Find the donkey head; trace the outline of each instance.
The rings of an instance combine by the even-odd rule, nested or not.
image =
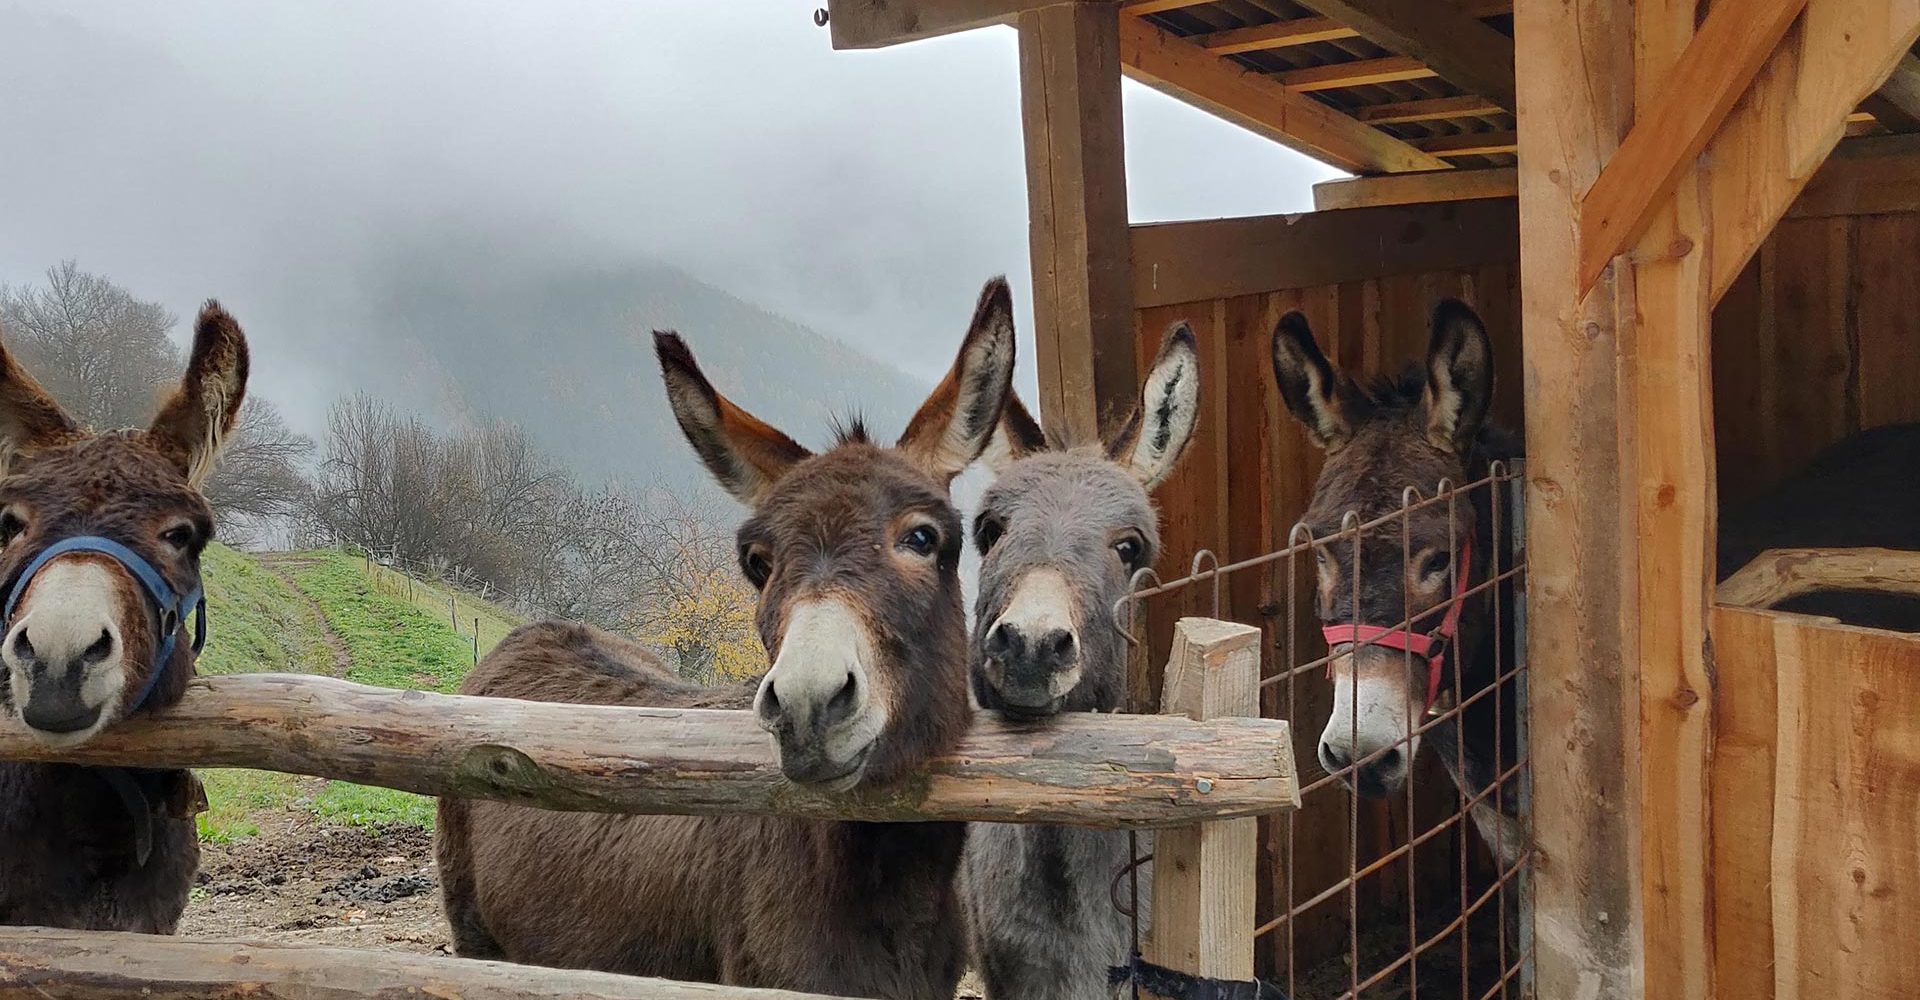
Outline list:
[[[1443,501],[1417,508],[1408,515],[1404,531],[1397,518],[1354,539],[1348,535],[1316,547],[1318,613],[1333,648],[1334,706],[1318,747],[1322,765],[1363,795],[1386,795],[1405,781],[1421,741],[1415,732],[1429,703],[1431,669],[1441,656],[1457,656],[1460,643],[1448,634],[1446,613],[1472,567],[1465,565],[1476,523],[1473,510],[1453,510]],[[1289,409],[1327,456],[1304,522],[1317,539],[1339,534],[1350,511],[1362,524],[1401,509],[1405,486],[1465,483],[1492,394],[1491,346],[1482,322],[1468,306],[1449,298],[1435,307],[1426,364],[1399,379],[1360,384],[1329,366],[1301,313],[1287,313],[1274,332],[1273,359],[1279,387]],[[1370,625],[1420,637],[1418,650],[1374,643],[1361,633]]]
[[[671,332],[655,336],[672,410],[691,444],[716,479],[753,511],[736,535],[742,572],[760,594],[755,622],[774,660],[759,687],[754,708],[762,726],[775,737],[783,772],[790,780],[845,790],[866,779],[884,783],[951,745],[969,721],[964,672],[965,630],[958,566],[963,531],[947,493],[952,478],[977,458],[991,438],[1009,394],[1015,351],[1010,291],[1002,278],[987,284],[955,364],[891,448],[874,443],[859,424],[842,432],[833,448],[816,455],[722,397],[701,373],[687,347]]]
[[[1199,367],[1193,334],[1183,323],[1170,331],[1143,385],[1137,409],[1103,447],[1052,447],[1017,400],[1008,402],[999,446],[989,456],[999,476],[983,497],[973,536],[982,556],[972,657],[974,693],[982,707],[1033,717],[1063,711],[1111,711],[1122,707],[1126,693],[1126,655],[1113,608],[1129,591],[1134,572],[1153,563],[1158,550],[1157,515],[1148,493],[1174,469],[1199,415]]]
[[[199,633],[188,629],[201,592],[199,555],[214,533],[212,513],[200,490],[243,402],[249,359],[241,328],[213,301],[201,310],[187,372],[148,429],[95,434],[81,429],[3,347],[0,351],[0,559],[7,595],[6,626],[0,652],[7,674],[5,701],[32,733],[52,745],[77,745],[141,708],[177,702],[191,674]]]

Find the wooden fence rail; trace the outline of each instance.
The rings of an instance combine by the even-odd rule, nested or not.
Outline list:
[[[41,928],[0,928],[0,996],[34,998],[86,997],[90,1000],[204,1000],[241,996],[258,1000],[368,1000],[405,997],[491,1000],[827,1000],[813,995],[431,956],[337,948],[191,940],[129,933],[72,931]]]
[[[748,712],[569,705],[391,690],[307,675],[240,675],[197,679],[179,704],[154,717],[127,722],[77,748],[49,748],[13,723],[0,724],[0,759],[159,767],[246,767],[332,778],[432,795],[497,799],[557,810],[676,814],[755,814],[876,821],[988,821],[1152,827],[1257,815],[1298,807],[1299,796],[1288,726],[1276,720],[1073,714],[1025,725],[982,714],[955,752],[932,763],[923,774],[883,787],[831,793],[797,787],[781,777],[771,741]]]

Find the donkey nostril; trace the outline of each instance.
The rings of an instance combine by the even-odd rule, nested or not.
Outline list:
[[[83,659],[92,662],[103,660],[113,651],[113,639],[109,631],[103,628],[99,637],[83,652]]]
[[[855,675],[849,671],[844,683],[829,702],[826,711],[826,723],[830,725],[843,721],[852,715],[856,708],[859,691],[859,684]]]
[[[774,684],[769,683],[765,687],[756,702],[755,708],[758,715],[763,721],[772,722],[780,718],[782,710]]]
[[[1350,765],[1352,758],[1347,752],[1328,743],[1323,742],[1320,746],[1320,754],[1325,762],[1335,770],[1344,769]]]
[[[23,660],[31,660],[35,654],[35,650],[28,637],[26,629],[22,628],[16,635],[13,645],[13,650],[16,656]]]
[[[1055,662],[1064,662],[1070,660],[1075,652],[1076,642],[1072,633],[1062,630],[1054,633],[1048,637],[1047,643],[1049,654]]]
[[[1399,766],[1401,759],[1401,752],[1397,747],[1388,750],[1378,758],[1377,767],[1382,770],[1392,771]]]
[[[1002,623],[994,626],[990,631],[986,639],[983,651],[988,658],[1003,660],[1010,654],[1014,642],[1011,630],[1006,624]]]

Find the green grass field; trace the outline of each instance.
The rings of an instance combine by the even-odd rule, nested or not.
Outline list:
[[[255,556],[214,545],[203,556],[211,637],[198,665],[200,673],[295,672],[338,676],[369,685],[451,692],[473,665],[473,620],[479,618],[482,655],[520,622],[503,610],[458,591],[408,578],[343,551],[313,551]],[[199,818],[202,837],[219,843],[257,835],[261,816],[276,810],[305,809],[331,821],[361,825],[397,823],[432,826],[433,800],[392,790],[250,770],[202,770],[211,810]],[[446,608],[450,596],[463,622],[457,631]]]

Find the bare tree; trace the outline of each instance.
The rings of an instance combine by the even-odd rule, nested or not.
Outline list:
[[[238,423],[203,491],[222,519],[222,538],[239,541],[277,530],[306,504],[311,490],[303,470],[314,448],[313,440],[293,430],[270,400],[254,395],[243,404]]]
[[[140,425],[152,416],[160,387],[176,381],[182,361],[167,334],[176,319],[157,303],[139,300],[106,278],[80,269],[71,259],[48,269],[44,287],[0,288],[0,325],[22,360],[77,419],[99,430]]]

